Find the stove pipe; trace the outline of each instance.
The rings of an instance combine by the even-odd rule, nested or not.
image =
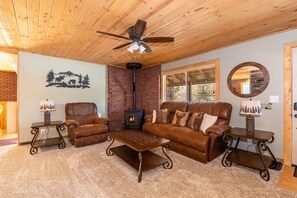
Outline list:
[[[136,109],[136,69],[140,69],[142,68],[142,64],[141,63],[131,62],[129,63],[127,63],[126,66],[127,69],[133,70],[132,82],[133,92],[133,109]]]

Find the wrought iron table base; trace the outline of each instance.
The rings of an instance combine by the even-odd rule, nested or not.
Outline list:
[[[33,155],[37,153],[39,147],[43,147],[57,145],[59,149],[64,149],[66,146],[66,144],[62,135],[61,136],[61,131],[65,131],[65,127],[63,122],[59,121],[54,121],[47,125],[43,123],[32,123],[31,130],[31,134],[34,135],[30,143],[31,147],[30,150],[30,154]],[[53,127],[51,126],[55,126],[57,132],[59,137],[54,138],[50,138],[41,140],[37,140],[39,135],[40,135],[40,128],[43,127]]]
[[[138,170],[138,182],[140,183],[142,180],[142,172],[153,168],[162,164],[165,170],[166,169],[170,169],[173,167],[173,163],[171,159],[165,151],[170,151],[171,144],[170,143],[162,146],[162,151],[166,157],[166,160],[165,158],[158,155],[149,151],[138,152],[124,145],[116,147],[111,148],[114,142],[114,138],[110,137],[109,135],[107,141],[111,142],[109,145],[106,150],[106,154],[109,156],[113,156],[115,154],[119,157],[125,161],[137,170]],[[134,163],[136,159],[138,163]],[[150,163],[146,163],[146,162],[150,160]],[[138,164],[137,166],[135,165]]]
[[[260,176],[263,180],[268,181],[270,180],[270,174],[267,165],[270,161],[270,166],[275,166],[277,162],[276,159],[270,149],[267,145],[266,142],[271,143],[275,140],[272,136],[271,140],[262,140],[257,142],[257,146],[258,154],[245,151],[238,149],[237,150],[238,142],[241,140],[238,136],[236,145],[233,149],[232,147],[233,141],[233,137],[230,135],[225,135],[223,139],[224,141],[228,143],[228,147],[225,152],[221,162],[224,167],[228,167],[232,166],[232,162],[246,166],[254,169],[258,169],[259,171]],[[271,157],[271,158],[263,155],[263,151],[268,151]],[[249,163],[242,159],[247,158],[247,156],[251,158],[249,162]]]

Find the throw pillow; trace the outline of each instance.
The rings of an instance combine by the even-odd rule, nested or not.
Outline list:
[[[187,128],[188,127],[195,130],[199,130],[200,128],[201,123],[203,119],[204,112],[197,112],[199,113],[195,112],[197,113],[193,113],[189,120],[187,124]]]
[[[183,126],[184,127],[186,125],[188,117],[189,117],[189,113],[191,112],[184,112],[177,110],[176,110],[172,123],[173,124],[175,124],[179,126]]]
[[[153,116],[152,123],[168,123],[168,109],[162,109],[158,110],[153,110]]]
[[[200,126],[200,130],[205,133],[206,129],[207,129],[215,124],[217,120],[218,116],[213,116],[206,113],[205,113],[203,117],[203,118],[202,122]]]

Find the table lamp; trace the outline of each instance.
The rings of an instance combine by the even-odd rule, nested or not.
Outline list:
[[[54,101],[48,100],[44,101],[40,101],[40,111],[43,112],[44,112],[44,121],[45,125],[49,125],[50,123],[50,113],[51,111],[55,111],[55,108]]]
[[[241,104],[240,111],[240,115],[242,115],[246,116],[246,131],[250,133],[253,132],[254,132],[255,128],[254,118],[255,116],[259,116],[262,114],[261,109],[261,105],[260,101],[255,101],[249,100],[251,101],[242,101]]]

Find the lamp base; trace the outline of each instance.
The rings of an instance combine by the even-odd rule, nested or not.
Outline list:
[[[250,115],[246,117],[246,129],[247,133],[254,133],[255,127],[254,121],[254,117]]]
[[[45,111],[44,114],[44,124],[46,125],[50,125],[50,112],[49,111]]]

